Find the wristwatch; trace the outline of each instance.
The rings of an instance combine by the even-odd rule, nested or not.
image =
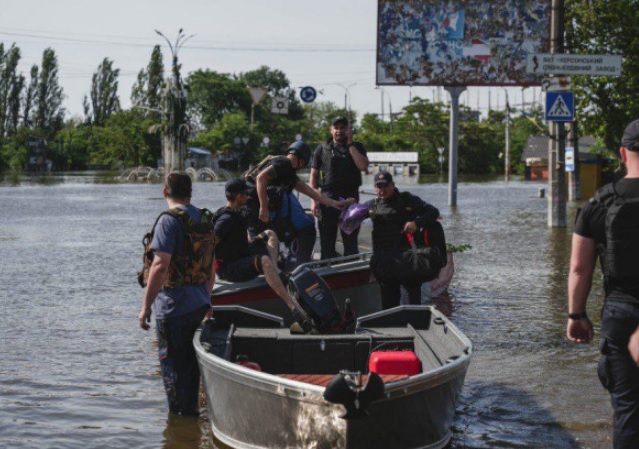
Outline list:
[[[574,320],[579,320],[583,319],[588,318],[586,311],[581,313],[571,313],[568,315],[569,319]]]

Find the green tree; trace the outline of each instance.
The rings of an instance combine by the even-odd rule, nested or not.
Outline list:
[[[118,86],[119,69],[113,69],[113,62],[105,57],[92,77],[92,83],[90,96],[91,98],[91,121],[98,126],[102,126],[108,117],[120,110],[120,104],[117,91]]]
[[[639,19],[639,8],[635,0],[566,0],[566,50],[571,53],[584,54],[614,54],[623,56],[621,75],[617,77],[585,76],[573,76],[573,89],[576,95],[577,117],[580,128],[580,134],[589,134],[600,138],[609,150],[616,153],[624,127],[631,121],[639,117],[639,100],[636,95],[639,88],[639,60],[636,56],[639,52],[639,40],[636,36],[636,30]]]
[[[214,71],[201,69],[190,73],[186,80],[189,91],[188,104],[188,111],[191,118],[198,124],[206,128],[210,128],[226,114],[231,113],[243,112],[249,115],[252,101],[244,83],[228,74],[222,74]]]
[[[60,87],[58,77],[58,66],[57,57],[53,49],[47,48],[43,53],[41,68],[36,98],[36,106],[35,123],[36,127],[46,130],[50,136],[53,136],[58,130],[62,128],[64,115],[65,111],[63,107],[63,89]]]
[[[37,89],[39,76],[38,75],[39,69],[37,65],[32,65],[30,72],[30,80],[28,86],[26,87],[23,99],[23,120],[22,122],[23,126],[29,128],[33,126],[33,119],[32,115],[35,105],[35,101],[37,93]]]
[[[11,128],[14,121],[13,116],[19,115],[19,103],[18,106],[18,111],[15,111],[15,96],[20,94],[24,82],[17,73],[17,69],[21,56],[19,48],[13,44],[5,54],[4,52],[3,45],[0,49],[0,137],[5,136],[8,128]],[[12,130],[15,134],[16,126]]]
[[[141,70],[138,74],[137,80],[132,89],[131,101],[134,107],[140,107],[144,115],[157,121],[161,120],[161,113],[156,111],[162,110],[163,92],[166,85],[164,78],[164,70],[163,57],[160,46],[156,45],[153,49],[149,62],[146,68]]]

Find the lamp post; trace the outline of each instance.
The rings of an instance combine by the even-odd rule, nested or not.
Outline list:
[[[507,89],[503,88],[505,92],[506,98],[506,131],[505,138],[506,142],[505,157],[505,162],[504,160],[505,168],[505,182],[508,182],[510,179],[510,144],[511,146],[510,137],[510,108]]]
[[[345,87],[345,85],[340,83],[335,84],[341,87],[345,90],[344,97],[344,109],[348,111],[349,118],[349,124],[352,120],[352,117],[350,105],[350,93],[349,88],[357,84],[358,83],[354,82]]]
[[[392,133],[393,127],[392,106],[391,98],[390,96],[383,87],[377,85],[376,89],[380,90],[381,94],[381,119],[383,122],[384,112],[384,96],[385,92],[388,98],[389,108],[389,114],[390,130]]]
[[[438,160],[440,164],[440,177],[442,176],[443,172],[443,166],[444,158],[443,154],[445,150],[445,147],[438,147],[437,150],[439,154]]]

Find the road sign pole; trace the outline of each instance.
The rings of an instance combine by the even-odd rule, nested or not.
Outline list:
[[[548,227],[566,227],[566,190],[565,167],[565,130],[563,122],[551,122],[551,133],[549,143],[548,166],[549,185],[548,206]],[[563,39],[564,29],[564,0],[552,0],[551,27],[551,53],[563,53],[564,49],[564,43]]]
[[[459,116],[459,97],[467,87],[464,86],[448,86],[444,89],[450,94],[451,100],[450,125],[449,152],[449,168],[448,205],[455,208],[457,204],[457,187],[458,155]]]
[[[580,171],[579,150],[578,135],[576,129],[577,125],[574,121],[571,125],[568,139],[574,152],[574,169],[569,174],[569,201],[573,202],[581,199]]]

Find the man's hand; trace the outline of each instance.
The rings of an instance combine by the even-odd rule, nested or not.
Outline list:
[[[632,334],[628,344],[628,349],[633,360],[639,367],[639,327],[636,331]]]
[[[566,334],[569,341],[579,343],[591,343],[593,336],[593,328],[592,323],[589,318],[584,318],[577,320],[568,319],[567,330]]]
[[[348,207],[349,207],[354,204],[355,204],[356,200],[353,198],[346,198],[348,199],[344,200],[347,206]]]
[[[412,234],[416,232],[418,228],[415,222],[413,221],[411,221],[406,223],[403,229],[403,232],[407,232]]]
[[[353,133],[351,128],[347,128],[345,132],[346,138],[346,146],[348,149],[353,142]]]
[[[268,208],[260,207],[259,212],[259,218],[262,222],[267,223],[269,222],[270,216]]]
[[[314,200],[311,200],[311,211],[313,216],[317,218],[321,217],[320,216],[320,204]]]
[[[339,210],[343,210],[347,208],[348,207],[346,201],[344,200],[337,201],[337,200],[330,199],[329,203],[327,204],[331,207],[335,208]]]
[[[138,317],[140,327],[144,330],[149,330],[150,327],[148,323],[150,323],[151,312],[151,308],[143,305]]]

